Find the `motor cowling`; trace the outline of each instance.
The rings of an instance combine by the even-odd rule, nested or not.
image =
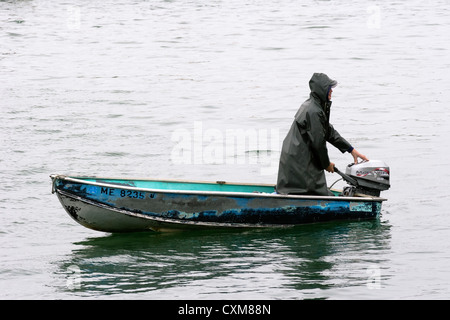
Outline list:
[[[364,161],[356,164],[353,163],[348,165],[346,169],[346,175],[352,179],[346,179],[350,186],[345,188],[343,194],[345,195],[352,196],[356,193],[360,193],[375,196],[379,196],[381,191],[389,190],[390,186],[390,168],[385,162],[378,160],[372,160],[368,161]]]

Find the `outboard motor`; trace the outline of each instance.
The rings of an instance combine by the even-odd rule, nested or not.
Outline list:
[[[344,187],[342,195],[347,196],[353,196],[357,193],[374,196],[380,196],[380,192],[390,188],[390,184],[389,180],[390,176],[390,172],[389,168],[385,162],[378,160],[370,160],[368,161],[364,161],[356,164],[352,163],[347,166],[345,174],[341,172],[335,167],[335,171],[342,176],[345,181],[349,184],[349,186]]]

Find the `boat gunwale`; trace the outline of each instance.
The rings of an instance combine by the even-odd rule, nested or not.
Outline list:
[[[54,185],[57,179],[69,181],[82,184],[86,184],[98,186],[119,188],[156,193],[186,194],[193,195],[200,195],[246,197],[275,198],[275,199],[320,200],[347,201],[359,201],[380,202],[387,201],[387,199],[379,197],[360,194],[362,195],[354,197],[340,196],[326,196],[304,195],[293,195],[272,193],[254,192],[241,192],[219,191],[182,190],[170,189],[160,189],[136,187],[127,185],[121,185],[105,182],[88,181],[83,179],[119,180],[134,181],[134,180],[176,183],[210,184],[220,184],[237,185],[275,187],[271,184],[260,184],[242,183],[224,182],[222,183],[210,181],[197,181],[175,180],[161,180],[137,178],[138,179],[126,178],[113,178],[90,176],[83,176],[77,177],[53,174],[49,176],[52,180],[52,194],[55,190]]]

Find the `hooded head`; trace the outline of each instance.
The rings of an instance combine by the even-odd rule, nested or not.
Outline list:
[[[312,77],[309,82],[311,93],[313,95],[319,99],[323,102],[327,102],[328,100],[328,94],[330,89],[335,87],[337,85],[337,81],[330,79],[326,74],[322,73],[314,73]]]

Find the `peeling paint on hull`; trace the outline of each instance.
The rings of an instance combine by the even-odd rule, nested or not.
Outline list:
[[[287,227],[307,223],[335,220],[364,219],[378,218],[381,210],[381,203],[386,199],[375,197],[349,197],[291,196],[262,192],[237,192],[177,190],[163,190],[139,187],[128,180],[121,183],[106,180],[74,178],[52,175],[53,189],[66,211],[76,221],[87,228],[107,232],[125,232],[145,230],[162,230],[211,227],[241,228],[274,227]]]

